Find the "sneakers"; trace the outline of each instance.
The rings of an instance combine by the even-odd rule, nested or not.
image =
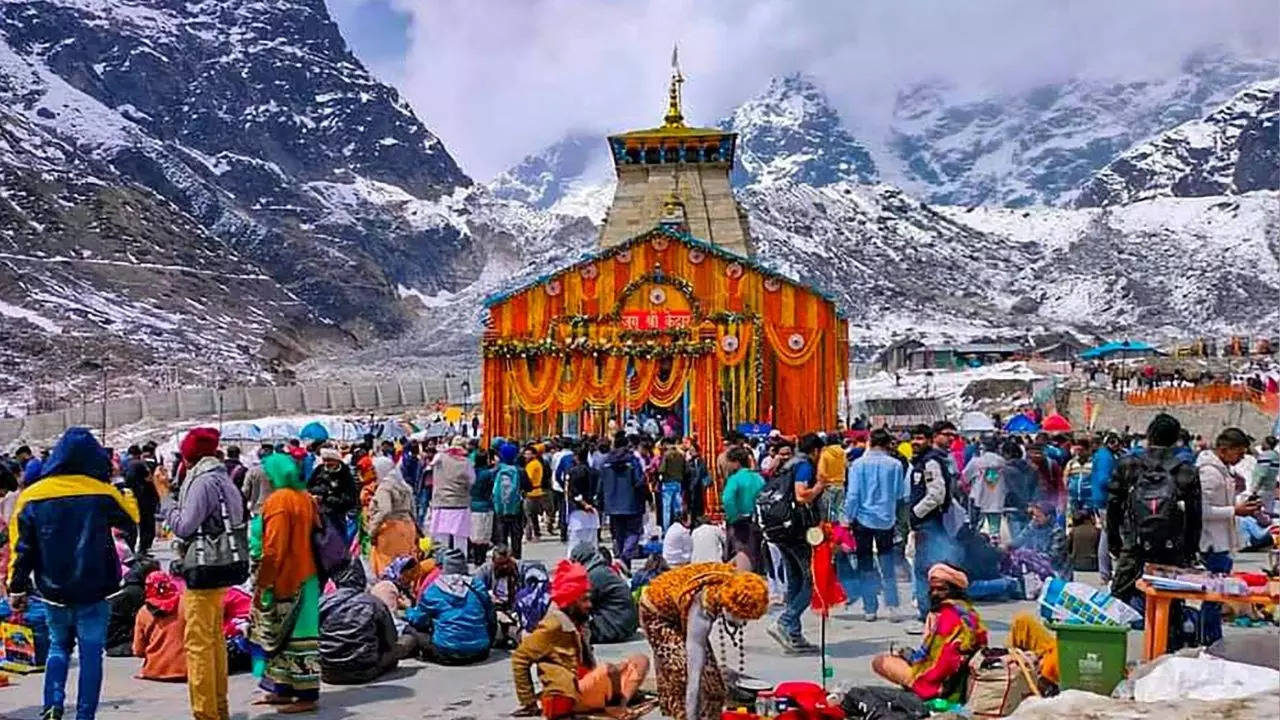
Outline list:
[[[864,614],[864,621],[869,622],[875,622],[878,618],[877,613],[873,612],[869,612]]]
[[[918,620],[914,620],[906,625],[905,632],[909,635],[923,635],[924,631],[924,623]]]
[[[768,626],[767,632],[782,648],[785,654],[794,655],[810,654],[815,652],[819,649],[802,636],[792,636],[775,621]]]
[[[58,707],[46,707],[40,716],[40,720],[62,720],[63,714],[63,709]]]

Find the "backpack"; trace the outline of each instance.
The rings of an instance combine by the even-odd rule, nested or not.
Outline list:
[[[1184,523],[1183,510],[1178,506],[1177,490],[1173,473],[1183,462],[1175,457],[1158,460],[1147,454],[1139,458],[1140,470],[1128,496],[1128,515],[1135,541],[1147,556],[1161,557],[1179,554],[1182,550]]]
[[[928,717],[930,713],[924,702],[911,690],[878,686],[861,686],[851,688],[846,691],[841,701],[841,708],[849,720],[921,720]]]
[[[525,632],[532,632],[542,620],[546,613],[550,603],[549,590],[549,579],[545,567],[539,563],[534,563],[524,569],[522,583],[516,593],[513,605],[521,629]]]
[[[793,460],[773,474],[757,496],[754,509],[754,520],[763,533],[764,538],[770,542],[791,544],[801,540],[808,529],[817,525],[818,521],[817,513],[813,507],[795,502],[795,468],[799,461]]]
[[[334,525],[325,513],[317,512],[318,522],[312,529],[311,539],[313,556],[321,585],[351,560],[348,550],[348,545],[344,532],[346,528],[340,528]]]
[[[520,488],[520,471],[514,467],[509,465],[500,465],[494,475],[493,486],[493,502],[495,515],[518,516],[522,514],[522,498]]]

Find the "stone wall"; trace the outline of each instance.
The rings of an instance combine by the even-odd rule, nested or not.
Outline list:
[[[1127,404],[1119,396],[1108,391],[1092,390],[1091,394],[1098,409],[1094,428],[1098,430],[1122,430],[1128,426],[1132,432],[1144,432],[1152,417],[1161,412],[1167,413],[1177,418],[1183,426],[1192,433],[1211,438],[1227,427],[1238,427],[1254,438],[1261,438],[1271,433],[1275,420],[1250,403],[1224,403],[1200,405],[1160,406],[1136,406]],[[1075,426],[1081,425],[1084,417],[1084,392],[1076,391],[1071,393],[1068,403],[1068,417]]]
[[[108,399],[106,403],[106,423],[108,431],[135,423],[176,421],[218,416],[220,407],[223,420],[237,420],[288,414],[392,413],[426,409],[426,400],[442,396],[439,380],[413,380],[355,385],[231,386],[220,390],[212,388],[193,388]],[[83,425],[100,432],[103,422],[102,401],[98,400],[81,405],[18,418],[0,418],[0,447],[25,442],[45,443],[57,438],[68,426]]]
[[[600,243],[606,247],[619,244],[654,227],[662,217],[664,203],[674,190],[685,205],[686,218],[692,236],[747,256],[749,245],[747,227],[731,190],[728,165],[724,163],[698,164],[653,166],[641,165],[621,167],[613,201],[607,215]]]

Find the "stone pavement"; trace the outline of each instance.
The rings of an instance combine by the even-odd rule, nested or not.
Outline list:
[[[451,668],[414,661],[403,662],[398,670],[365,687],[323,686],[320,712],[304,716],[329,720],[356,717],[377,720],[395,718],[431,718],[437,720],[495,720],[506,716],[516,707],[507,653],[497,651],[488,662],[478,666]],[[919,637],[906,635],[905,624],[892,624],[883,619],[868,624],[859,612],[835,615],[827,622],[828,662],[834,669],[832,686],[876,683],[869,664],[872,655],[919,642]],[[189,717],[185,685],[133,679],[141,660],[130,658],[107,658],[103,694],[98,717],[105,719],[147,717],[167,719]],[[796,680],[818,681],[822,676],[819,657],[786,657],[765,633],[766,621],[751,623],[746,634],[746,673],[771,681]],[[0,690],[0,719],[36,719],[41,709],[42,675],[12,676],[13,686]],[[230,700],[233,718],[282,717],[263,707],[249,705],[256,691],[252,676],[238,675],[230,678]],[[1020,610],[1034,610],[1034,602],[1011,602],[978,606],[996,644],[1004,644],[1011,617]],[[599,659],[606,661],[649,649],[643,638],[629,643],[596,647]],[[526,546],[528,558],[545,560],[549,567],[566,553],[562,544],[545,542]],[[1228,629],[1229,633],[1244,633],[1280,647],[1280,632],[1272,626],[1265,629]],[[819,637],[819,619],[809,614],[805,619],[806,634],[816,643]],[[1129,633],[1129,660],[1140,657],[1141,633]],[[68,689],[68,718],[74,717],[75,671],[74,662]],[[737,659],[731,648],[726,664],[735,668]],[[1259,555],[1246,555],[1245,565],[1254,566]],[[899,588],[905,602],[909,596],[909,587],[903,583]],[[1096,574],[1084,574],[1079,580],[1096,583]],[[712,645],[718,648],[717,635],[713,632]]]

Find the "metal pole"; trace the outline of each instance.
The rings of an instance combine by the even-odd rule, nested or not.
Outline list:
[[[104,362],[102,366],[102,436],[101,441],[106,444],[107,424],[107,367]]]

